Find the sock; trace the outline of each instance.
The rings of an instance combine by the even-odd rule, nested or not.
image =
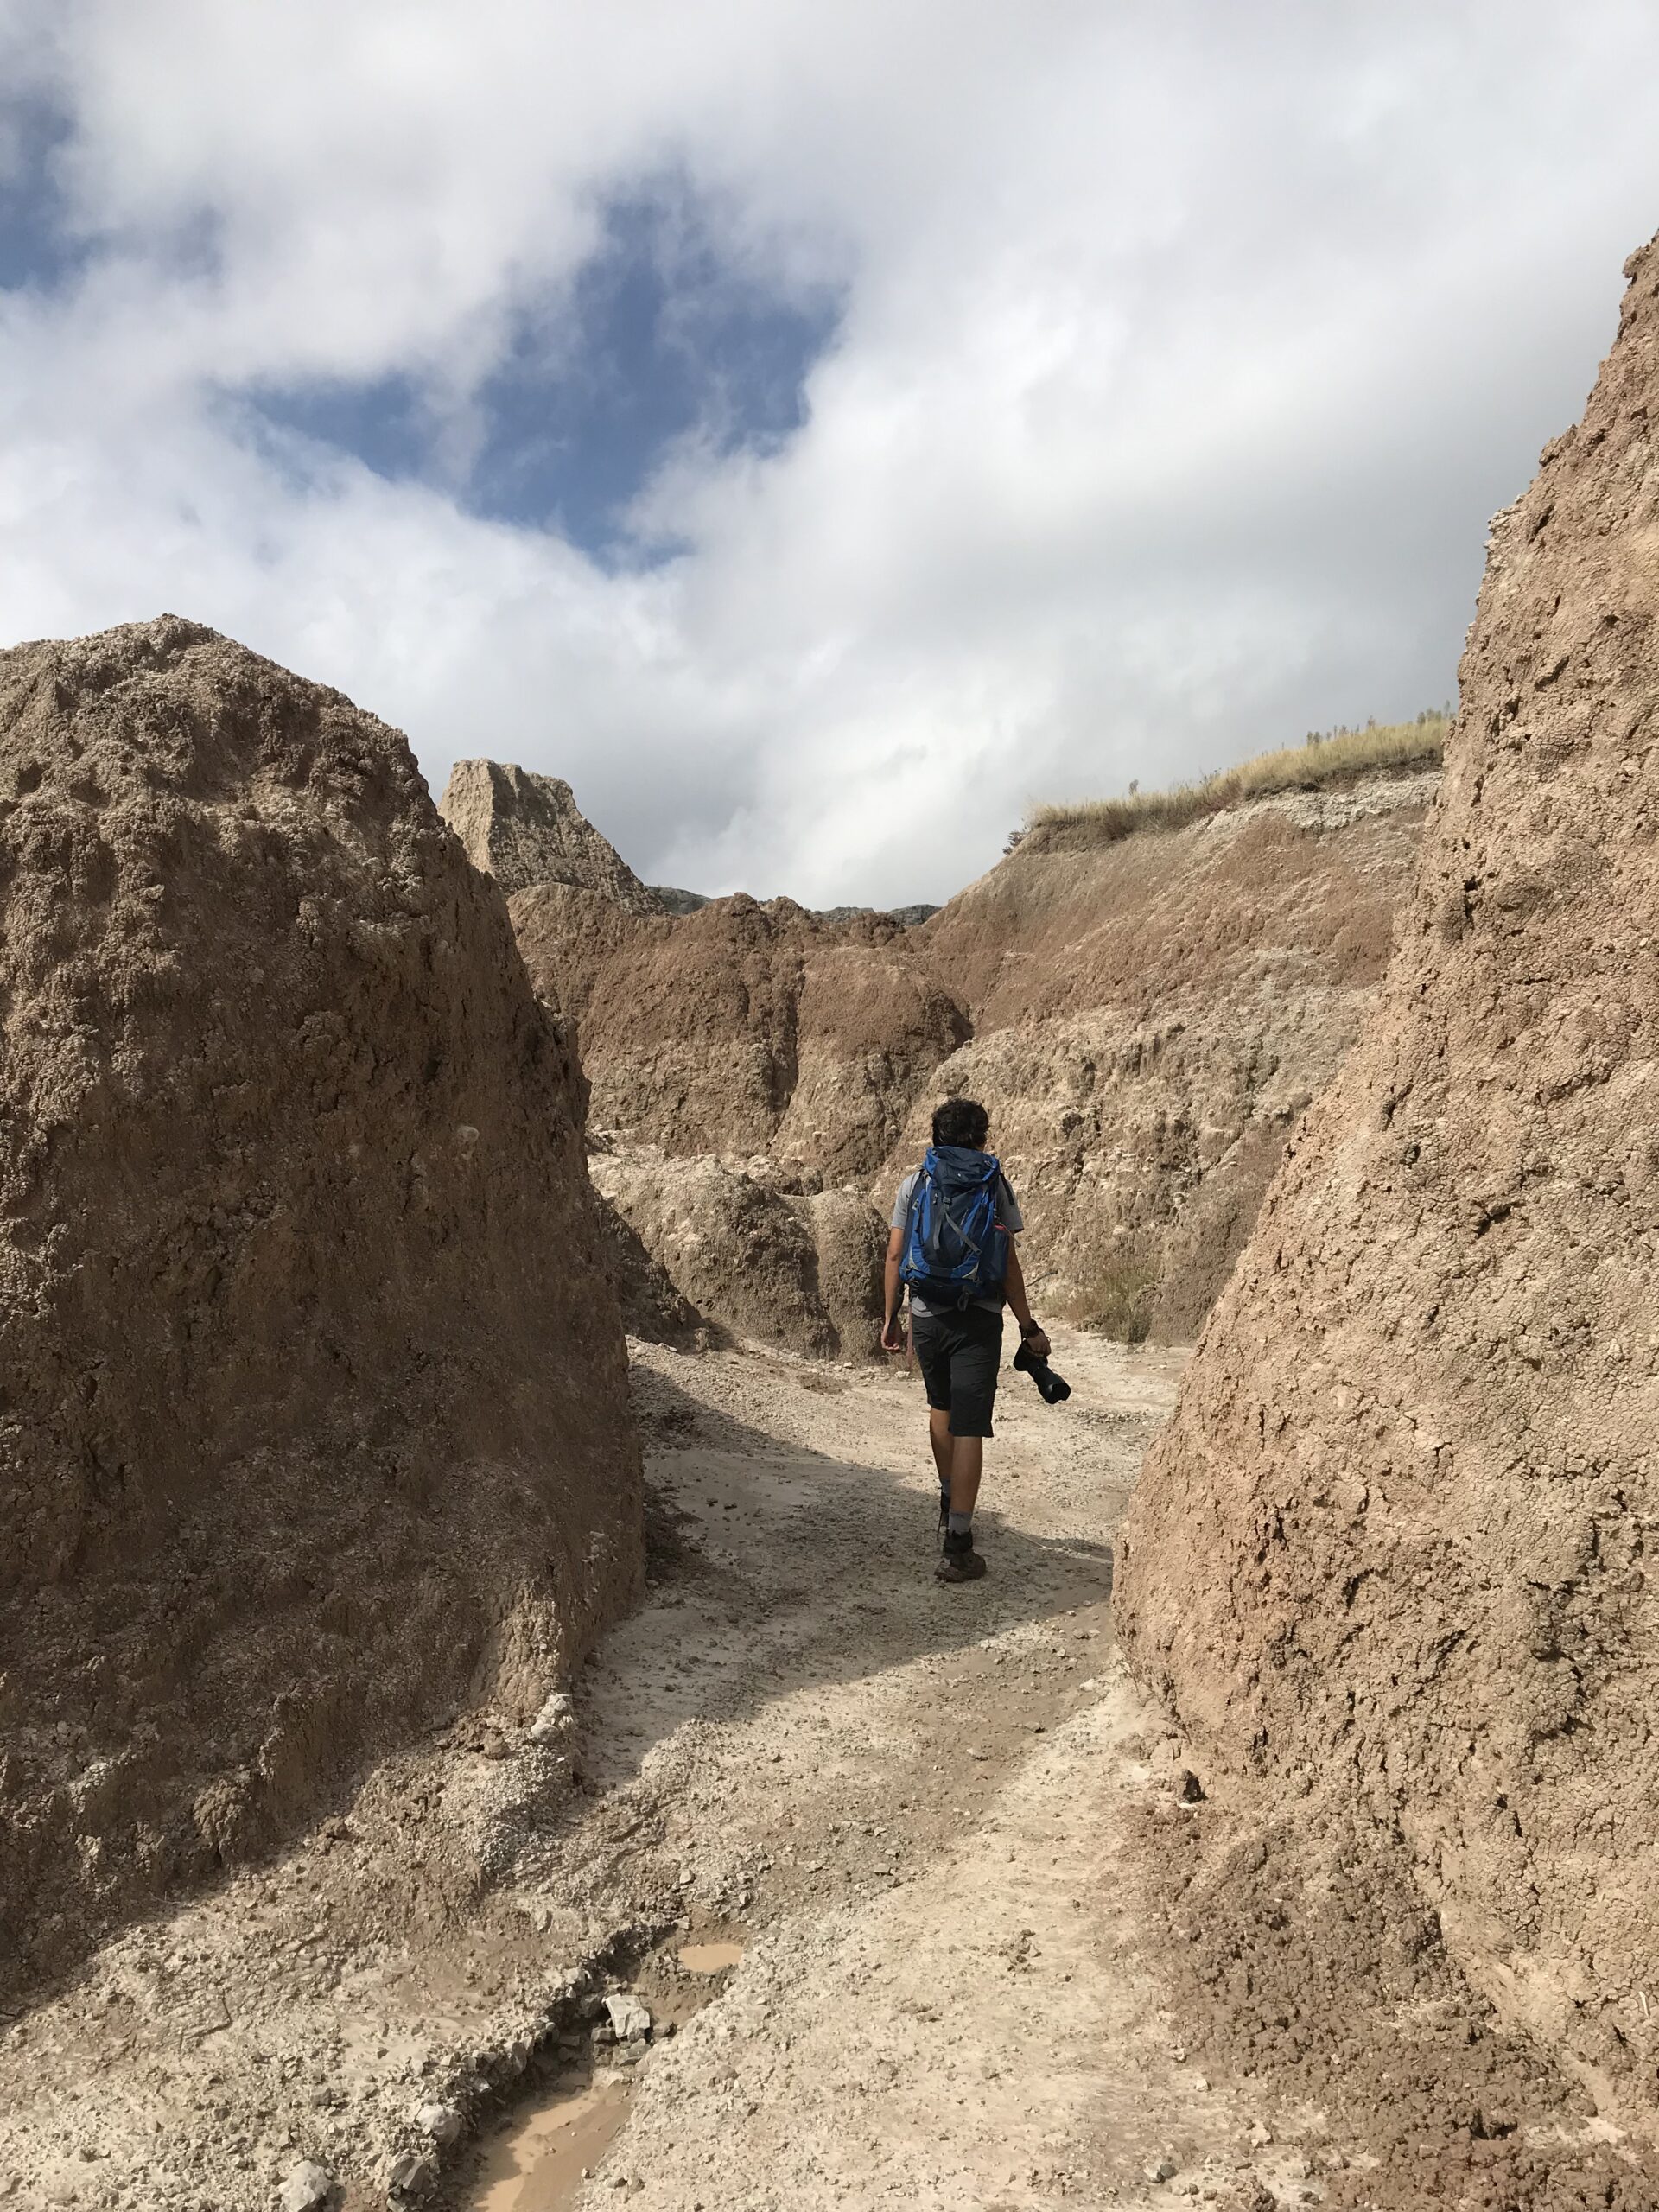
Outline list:
[[[972,1513],[950,1510],[948,1516],[948,1530],[952,1536],[966,1537],[971,1535],[972,1522]]]

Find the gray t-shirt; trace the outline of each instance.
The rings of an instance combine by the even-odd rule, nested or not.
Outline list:
[[[1024,1226],[1022,1215],[1009,1183],[1002,1177],[996,1218],[998,1225],[1011,1235],[1020,1232]],[[912,1171],[900,1181],[890,1224],[891,1228],[902,1230],[907,1225],[909,1205],[921,1170]],[[971,1301],[977,1306],[1000,1314],[1005,1301],[1001,1298],[985,1297]],[[911,1304],[916,1310],[931,1313],[940,1310],[918,1296],[912,1287],[910,1291]]]

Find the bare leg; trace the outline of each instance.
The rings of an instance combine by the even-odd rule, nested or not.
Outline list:
[[[949,1411],[930,1409],[929,1426],[930,1441],[941,1488],[949,1488],[952,1479],[952,1447],[954,1440],[949,1433]]]
[[[977,1437],[957,1437],[949,1440],[951,1446],[950,1486],[951,1511],[958,1513],[972,1513],[976,1501],[982,1471],[983,1439]]]

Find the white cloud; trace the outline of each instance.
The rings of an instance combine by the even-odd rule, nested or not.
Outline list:
[[[0,6],[0,54],[52,80],[72,122],[56,175],[92,260],[54,289],[0,296],[0,631],[13,637],[79,630],[174,607],[341,687],[408,728],[435,783],[457,753],[484,751],[556,771],[647,875],[829,899],[941,895],[989,861],[1027,798],[1181,776],[1329,720],[1407,712],[1447,692],[1490,510],[1520,489],[1542,440],[1575,413],[1612,329],[1622,257],[1659,224],[1659,143],[1620,86],[1652,79],[1659,21],[1618,1],[1369,4],[972,7],[708,0],[703,6],[309,0],[227,8],[219,0]],[[556,300],[600,236],[606,200],[668,173],[688,180],[732,264],[785,290],[839,286],[845,319],[810,377],[806,427],[765,458],[688,444],[639,500],[639,516],[689,549],[658,569],[612,575],[550,534],[477,518],[437,486],[388,486],[355,462],[256,435],[227,389],[303,378],[410,375],[460,421],[524,307]]]

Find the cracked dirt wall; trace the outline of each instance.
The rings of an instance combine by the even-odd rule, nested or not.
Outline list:
[[[1122,1556],[1116,1614],[1139,1670],[1168,1696],[1211,1770],[1249,1801],[1292,1808],[1307,1826],[1355,1814],[1398,1839],[1457,1958],[1502,2010],[1577,2063],[1604,2102],[1651,2123],[1659,2109],[1659,1932],[1651,1846],[1659,1821],[1659,1608],[1647,1552],[1659,1510],[1659,1345],[1652,1300],[1659,1236],[1659,245],[1633,256],[1618,338],[1579,425],[1548,448],[1531,489],[1496,522],[1443,785],[1389,981],[1339,1077],[1311,1110],[1208,1328],[1134,1503]]]
[[[581,1148],[582,1079],[523,973],[500,898],[439,821],[404,738],[370,715],[195,625],[170,618],[0,655],[0,1990],[55,1973],[147,1899],[264,1851],[343,1786],[362,1762],[469,1699],[528,1711],[638,1586],[642,1545],[639,1453],[627,1411],[624,1350]]]

